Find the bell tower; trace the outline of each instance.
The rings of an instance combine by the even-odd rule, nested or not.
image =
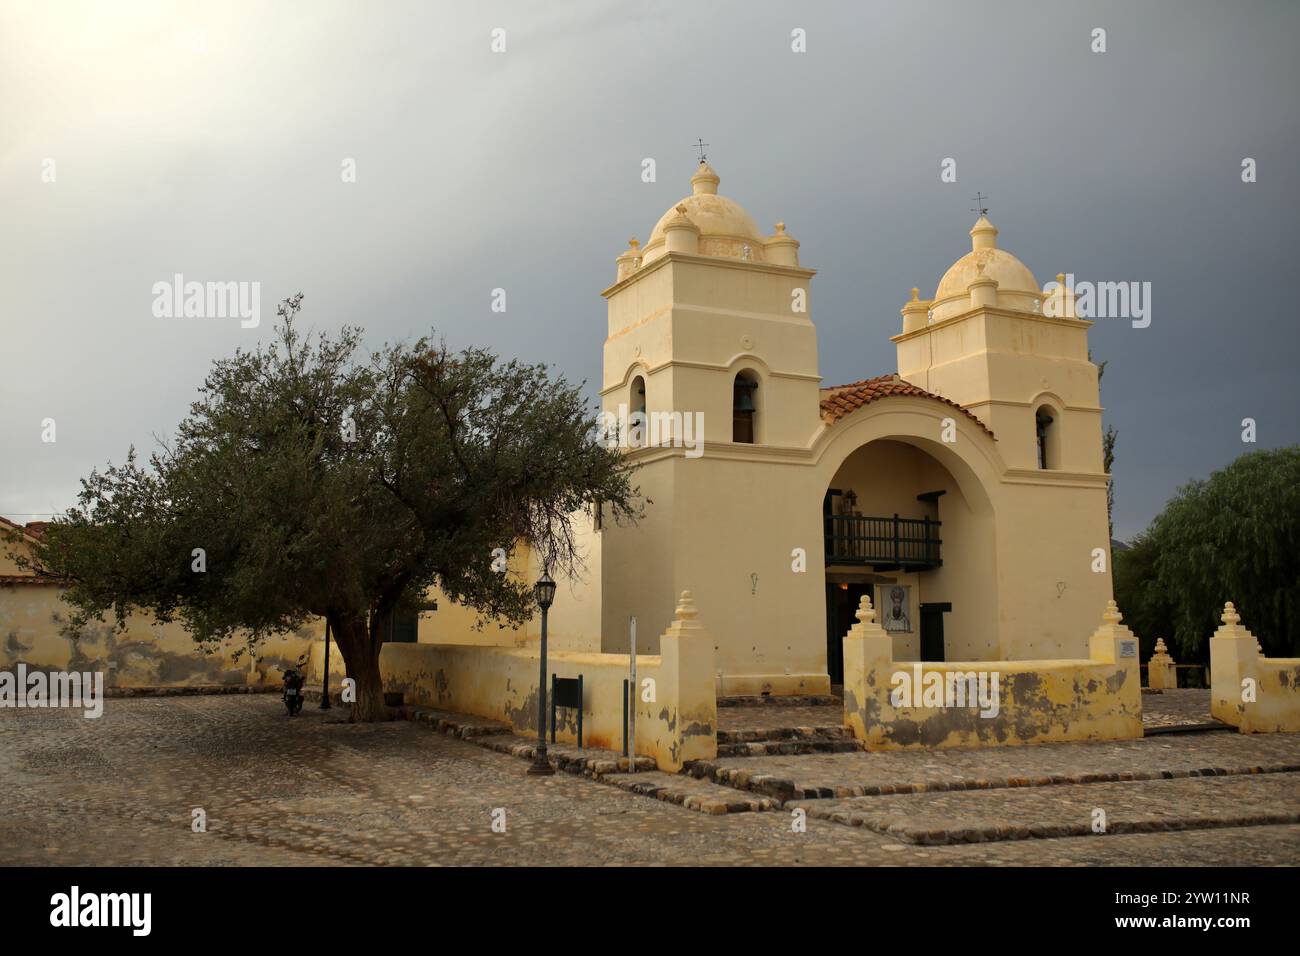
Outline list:
[[[730,444],[736,436],[735,404],[752,403],[752,445],[802,446],[817,419],[819,379],[815,331],[810,316],[810,281],[815,271],[799,266],[798,243],[779,221],[772,235],[762,236],[752,218],[738,203],[717,193],[721,177],[703,160],[691,179],[692,193],[663,214],[643,248],[635,239],[617,260],[617,282],[602,293],[608,302],[608,332],[604,347],[602,410],[617,416],[621,406],[634,411],[643,399],[646,413],[702,414],[705,441]]]
[[[625,652],[630,618],[638,619],[638,646],[653,654],[677,593],[696,588],[702,616],[716,621],[718,687],[735,674],[765,673],[779,659],[778,675],[761,679],[792,693],[826,677],[815,646],[793,656],[783,649],[819,602],[823,583],[814,575],[797,575],[793,590],[771,583],[790,575],[791,547],[820,544],[819,497],[808,496],[807,507],[773,514],[771,501],[797,497],[786,487],[805,471],[789,467],[792,460],[806,460],[808,442],[821,429],[816,332],[810,317],[812,270],[799,265],[799,244],[779,221],[765,237],[739,203],[718,194],[719,175],[702,160],[691,179],[691,193],[664,212],[643,247],[634,240],[618,258],[616,282],[602,293],[609,305],[601,400],[608,421],[644,409],[650,422],[643,445],[624,448],[637,467],[633,480],[649,503],[634,530],[605,522],[601,531],[602,650]]]
[[[1025,263],[997,245],[998,229],[982,214],[971,230],[972,250],[954,263],[940,280],[934,298],[922,301],[916,288],[902,309],[903,331],[895,337],[899,375],[913,384],[950,399],[980,418],[996,436],[1000,453],[1011,468],[1095,474],[1103,473],[1101,413],[1097,367],[1089,360],[1087,332],[1092,323],[1075,317],[1072,295],[1061,290],[1046,298]]]

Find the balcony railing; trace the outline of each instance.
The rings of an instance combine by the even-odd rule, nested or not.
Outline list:
[[[896,514],[890,517],[847,515],[825,515],[825,551],[827,564],[871,565],[878,570],[906,569],[921,570],[940,566],[941,522],[927,518],[901,518]]]

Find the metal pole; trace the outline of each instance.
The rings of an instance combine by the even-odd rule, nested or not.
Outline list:
[[[329,696],[330,656],[329,652],[330,646],[330,623],[327,617],[325,636],[324,667],[322,697],[319,709],[325,710],[331,707]]]
[[[541,644],[539,668],[538,703],[538,740],[533,764],[527,772],[531,775],[550,775],[555,772],[549,763],[546,738],[546,708],[547,636],[548,610],[543,606],[541,625]]]
[[[635,773],[636,745],[636,721],[637,701],[639,694],[637,676],[636,617],[630,616],[630,683],[629,704],[630,710],[629,729],[629,773]]]

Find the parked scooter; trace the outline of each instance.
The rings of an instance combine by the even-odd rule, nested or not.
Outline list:
[[[282,697],[285,704],[288,716],[292,717],[302,709],[303,703],[303,689],[305,682],[304,668],[306,663],[306,656],[299,658],[296,664],[284,670],[284,687]]]

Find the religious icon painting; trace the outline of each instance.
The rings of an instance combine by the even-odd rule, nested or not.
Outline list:
[[[879,605],[882,610],[882,627],[888,632],[912,633],[913,629],[911,618],[911,585],[879,585]]]

